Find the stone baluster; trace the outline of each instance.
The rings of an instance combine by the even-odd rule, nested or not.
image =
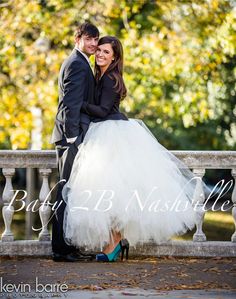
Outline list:
[[[42,241],[49,241],[50,239],[50,235],[48,229],[48,224],[51,212],[51,208],[48,202],[50,202],[51,197],[50,193],[49,182],[49,176],[53,170],[49,169],[39,169],[39,173],[40,173],[43,179],[42,185],[39,196],[40,203],[41,205],[39,211],[40,218],[42,226],[42,229],[39,235],[39,240]]]
[[[6,179],[5,187],[4,188],[2,198],[3,196],[3,203],[4,205],[2,209],[2,213],[5,226],[5,229],[1,237],[2,242],[3,241],[12,241],[14,240],[14,236],[11,230],[11,225],[13,217],[14,212],[14,208],[13,205],[9,206],[10,203],[13,198],[14,194],[12,183],[12,178],[15,173],[15,169],[9,168],[3,168],[2,172]]]
[[[196,188],[194,193],[193,204],[194,205],[197,217],[196,222],[196,231],[193,236],[193,241],[196,242],[201,242],[206,241],[206,236],[203,231],[202,228],[203,223],[205,214],[205,211],[203,207],[204,205],[205,197],[203,188],[202,179],[205,173],[205,169],[194,169],[193,172],[198,179],[197,178]]]
[[[233,178],[234,178],[234,188],[232,194],[232,202],[233,204],[232,215],[234,219],[235,227],[235,231],[231,238],[232,243],[233,242],[236,242],[236,169],[232,169],[231,173]]]

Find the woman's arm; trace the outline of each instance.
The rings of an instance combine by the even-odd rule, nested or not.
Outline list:
[[[106,75],[105,75],[102,88],[102,92],[101,96],[100,103],[99,105],[89,104],[91,103],[84,102],[82,106],[82,111],[85,112],[90,115],[90,116],[103,118],[107,116],[110,112],[114,104],[116,97],[117,99],[117,94],[114,89],[115,81],[110,78]]]

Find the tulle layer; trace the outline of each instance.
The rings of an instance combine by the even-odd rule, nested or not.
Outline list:
[[[139,242],[147,242],[151,239],[159,243],[167,240],[176,234],[181,234],[194,227],[196,220],[196,214],[192,206],[193,195],[197,180],[189,169],[179,160],[158,142],[144,124],[132,119],[128,121],[120,120],[112,120],[96,123],[91,123],[89,129],[74,161],[70,178],[63,190],[63,197],[67,204],[65,212],[64,225],[64,236],[67,243],[79,246],[84,246],[90,249],[101,248],[109,241],[111,229],[120,230],[129,241],[131,245],[135,245]]]

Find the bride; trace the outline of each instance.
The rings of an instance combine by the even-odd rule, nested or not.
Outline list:
[[[123,79],[123,50],[120,42],[116,37],[106,36],[99,40],[98,47],[96,52],[95,77],[97,82],[96,93],[96,105],[85,103],[82,108],[93,120],[75,158],[69,180],[63,188],[63,197],[67,204],[64,223],[64,236],[67,243],[77,246],[83,246],[91,250],[102,249],[103,253],[97,255],[97,261],[115,261],[120,252],[128,257],[129,244],[134,246],[138,243],[147,242],[151,239],[158,243],[168,240],[174,235],[181,234],[194,227],[196,220],[196,215],[192,205],[193,195],[197,180],[193,173],[179,160],[158,142],[144,124],[133,119],[129,119],[119,111],[119,105],[126,95],[126,88]]]

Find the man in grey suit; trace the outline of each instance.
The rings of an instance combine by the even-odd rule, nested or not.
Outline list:
[[[82,142],[90,123],[90,117],[86,114],[81,112],[81,107],[84,102],[94,103],[95,79],[90,64],[89,57],[95,53],[97,46],[99,35],[98,29],[90,23],[86,22],[77,28],[75,35],[75,47],[71,54],[63,63],[60,70],[59,79],[59,101],[55,124],[52,135],[51,142],[56,144],[56,148],[57,158],[60,180],[64,179],[67,181],[69,178],[74,159],[78,151],[78,147]],[[75,261],[92,259],[94,256],[83,253],[78,249],[73,246],[68,245],[65,241],[63,235],[63,224],[65,205],[62,196],[62,190],[64,183],[59,183],[56,200],[58,206],[53,218],[52,237],[53,261],[66,261],[71,262]]]

